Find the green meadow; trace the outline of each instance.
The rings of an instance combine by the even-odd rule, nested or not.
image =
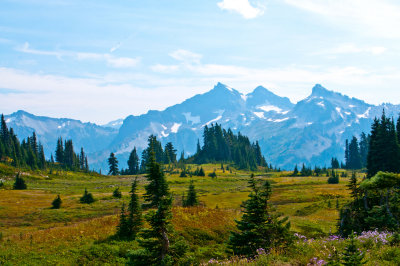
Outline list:
[[[123,202],[127,203],[131,184],[135,176],[106,176],[76,172],[57,171],[35,172],[29,171],[21,173],[28,186],[28,190],[12,190],[16,169],[0,164],[0,178],[6,181],[0,191],[0,265],[124,265],[127,259],[125,253],[138,247],[136,241],[116,241],[112,237],[115,233],[121,206]],[[188,241],[193,264],[207,264],[211,259],[220,260],[233,265],[247,263],[238,258],[232,260],[232,255],[227,252],[226,243],[231,231],[235,229],[235,219],[241,218],[241,203],[247,199],[250,190],[247,185],[251,172],[233,170],[223,172],[218,165],[208,164],[203,166],[207,177],[179,177],[179,171],[166,175],[174,198],[173,223],[175,230]],[[277,211],[289,217],[293,233],[298,233],[310,239],[321,239],[335,233],[339,210],[350,198],[346,185],[349,178],[341,178],[339,184],[327,184],[327,177],[291,177],[291,172],[265,172],[260,170],[254,173],[258,182],[268,179],[272,183],[273,193],[271,201]],[[250,263],[257,265],[305,265],[315,256],[324,256],[318,248],[301,247],[296,244],[293,251],[282,251],[276,250],[267,256],[261,257]],[[190,180],[193,180],[201,203],[200,207],[182,208],[182,196],[187,190]],[[85,188],[92,193],[96,201],[92,204],[81,204],[79,200]],[[63,202],[60,209],[51,209],[51,202],[59,194]],[[146,181],[144,176],[139,175],[139,194],[143,194]],[[112,193],[118,186],[122,192],[122,199],[113,198]],[[207,174],[216,171],[217,178],[208,177]],[[382,258],[375,254],[370,263]],[[359,179],[365,174],[359,173]],[[196,168],[197,164],[188,167]]]

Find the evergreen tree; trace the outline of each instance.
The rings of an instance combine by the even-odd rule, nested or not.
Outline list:
[[[113,192],[113,197],[116,198],[122,198],[122,194],[120,190],[119,191],[119,187],[117,187]]]
[[[360,137],[359,148],[360,146],[360,152],[361,162],[362,168],[365,168],[367,165],[367,160],[369,145],[369,140],[370,136],[369,135],[367,136],[363,131]]]
[[[262,248],[265,250],[275,247],[284,247],[288,245],[292,242],[292,236],[289,230],[290,228],[290,223],[287,223],[287,218],[279,219],[280,215],[271,213],[271,208],[268,202],[271,195],[271,184],[267,181],[260,187],[257,186],[253,175],[252,175],[249,182],[249,186],[252,191],[247,201],[243,202],[244,213],[241,220],[236,220],[237,227],[238,231],[232,232],[229,241],[229,246],[235,254],[242,255],[252,255],[256,254],[257,249]]]
[[[144,198],[146,202],[144,205],[146,207],[157,207],[159,204],[162,198],[169,195],[169,190],[168,185],[163,172],[162,168],[160,164],[156,162],[155,153],[152,151],[150,151],[150,156],[149,161],[147,167],[147,173],[146,177],[149,182],[145,187],[146,193],[145,191]]]
[[[119,173],[118,165],[118,161],[114,153],[110,153],[110,157],[108,159],[109,168],[109,172],[108,175],[118,175]]]
[[[92,194],[88,192],[86,188],[85,189],[83,196],[80,199],[80,201],[81,203],[90,204],[94,202],[95,201]]]
[[[13,189],[16,190],[23,190],[27,189],[27,186],[24,179],[20,176],[20,173],[17,173],[15,181],[13,185]]]
[[[55,209],[59,209],[61,207],[62,201],[60,197],[60,195],[56,195],[58,196],[53,200],[52,204],[52,208]]]
[[[292,174],[292,176],[297,176],[298,174],[299,173],[297,164],[296,163],[294,170]]]
[[[198,200],[197,195],[193,181],[192,179],[190,182],[190,183],[186,199],[183,203],[183,206],[186,207],[196,206],[199,204]]]
[[[128,239],[130,232],[129,226],[127,220],[127,216],[125,207],[125,203],[123,202],[121,209],[119,220],[119,222],[117,226],[117,229],[116,236],[121,239]]]
[[[161,167],[156,161],[155,154],[151,149],[147,171],[147,178],[150,182],[145,188],[146,190],[145,199],[147,203],[144,205],[151,207],[156,207],[158,210],[150,210],[146,216],[146,220],[149,224],[150,228],[143,229],[138,240],[141,249],[135,250],[129,254],[129,265],[167,265],[174,264],[174,260],[182,256],[187,249],[187,245],[185,244],[186,248],[182,248],[183,243],[174,240],[171,236],[173,232],[173,228],[171,223],[172,213],[171,209],[172,205],[172,198],[169,192],[169,188],[162,171],[161,172]],[[177,249],[179,245],[181,248]]]
[[[364,260],[365,254],[361,252],[357,249],[356,241],[355,240],[354,234],[353,232],[350,236],[350,241],[346,247],[343,255],[342,260],[343,265],[348,266],[358,266],[366,264],[366,261]]]
[[[360,156],[358,140],[354,135],[349,145],[349,157],[347,165],[348,170],[349,169],[361,169],[362,166],[361,161],[361,156]]]
[[[349,163],[349,144],[347,139],[346,138],[345,147],[345,164],[347,170]]]
[[[205,175],[205,174],[204,170],[201,166],[197,175],[197,176],[204,177]]]
[[[137,177],[132,184],[132,185],[130,193],[130,201],[128,207],[128,215],[127,222],[129,230],[129,238],[133,240],[137,237],[136,236],[141,228],[143,222],[142,221],[142,211],[140,205],[139,198],[137,194]]]
[[[176,150],[171,142],[168,142],[165,146],[164,150],[165,152],[165,156],[164,163],[167,164],[171,164],[169,163],[175,164],[177,161],[176,156],[177,158]]]
[[[55,150],[56,162],[57,162],[61,164],[65,163],[64,162],[64,152],[63,141],[61,137],[60,137],[57,142],[56,151]]]
[[[136,147],[134,147],[134,148],[130,154],[129,158],[127,162],[128,166],[128,171],[127,171],[129,175],[134,175],[138,174],[140,169],[139,164],[139,158],[137,154]]]

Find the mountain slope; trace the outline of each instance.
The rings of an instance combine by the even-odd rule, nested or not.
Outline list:
[[[294,105],[288,98],[277,96],[265,88],[260,86],[250,93],[245,95],[219,82],[213,89],[206,93],[197,95],[162,111],[150,111],[145,114],[111,122],[106,127],[74,120],[39,117],[20,111],[6,117],[10,126],[14,128],[19,137],[25,137],[36,131],[46,150],[53,151],[57,137],[72,138],[76,147],[84,146],[89,155],[89,162],[94,169],[107,169],[106,160],[111,152],[115,152],[120,162],[120,167],[125,167],[130,151],[136,146],[140,153],[147,145],[147,137],[152,134],[156,135],[164,145],[168,142],[172,142],[179,152],[184,150],[186,155],[194,154],[198,138],[201,142],[204,126],[217,123],[236,132],[240,131],[254,141],[259,140],[262,151],[268,162],[286,169],[292,169],[295,164],[305,163],[309,165],[329,165],[331,156],[343,160],[345,138],[349,139],[354,135],[358,136],[362,131],[369,132],[374,117],[381,115],[383,108],[389,116],[397,116],[400,112],[400,105],[384,104],[377,106],[326,89],[318,84],[313,87],[311,95]]]
[[[82,123],[81,121],[77,120],[63,118],[59,119],[40,116],[36,116],[27,112],[21,110],[9,115],[5,115],[5,119],[8,126],[13,128],[19,139],[23,139],[32,135],[32,132],[36,132],[39,140],[43,145],[47,157],[49,158],[51,153],[54,153],[57,140],[61,136],[64,140],[68,139],[72,139],[74,144],[75,150],[77,153],[82,146],[88,154],[89,153],[107,148],[118,131],[115,129],[107,127],[102,127],[92,123]]]

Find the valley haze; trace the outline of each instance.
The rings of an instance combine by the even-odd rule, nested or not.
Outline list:
[[[76,148],[84,147],[88,154],[90,167],[95,170],[107,170],[107,159],[111,151],[115,152],[122,168],[126,168],[126,161],[134,146],[141,152],[147,145],[147,137],[153,133],[164,144],[171,141],[179,152],[184,151],[186,156],[195,153],[197,140],[202,140],[203,127],[216,122],[226,129],[230,128],[235,132],[240,132],[249,137],[251,141],[259,141],[262,151],[268,162],[283,169],[292,170],[295,164],[329,166],[332,156],[343,161],[345,140],[364,132],[369,132],[373,119],[380,116],[383,109],[389,117],[400,114],[400,106],[387,103],[375,105],[329,90],[318,84],[313,87],[311,95],[294,104],[286,97],[278,96],[262,86],[256,87],[252,93],[244,94],[219,82],[213,89],[203,94],[196,95],[180,103],[159,111],[152,110],[137,116],[131,115],[123,119],[115,120],[103,126],[66,118],[53,118],[35,115],[21,110],[5,116],[8,126],[13,128],[20,140],[27,137],[35,131],[48,157],[54,152],[58,138],[72,139]]]

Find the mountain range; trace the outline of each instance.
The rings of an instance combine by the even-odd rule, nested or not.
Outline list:
[[[248,136],[253,141],[258,140],[267,161],[283,169],[292,169],[297,164],[328,166],[333,156],[343,161],[345,140],[358,135],[362,132],[369,132],[372,121],[385,110],[387,115],[396,117],[400,112],[400,105],[387,104],[375,105],[328,90],[318,84],[313,87],[311,95],[295,104],[285,97],[280,97],[260,85],[252,93],[244,94],[219,82],[212,90],[195,96],[162,111],[151,111],[138,116],[131,116],[111,122],[102,126],[91,123],[83,123],[78,120],[62,118],[61,119],[37,116],[21,111],[5,116],[8,126],[13,128],[20,139],[25,138],[35,131],[44,147],[47,156],[54,152],[57,138],[72,139],[77,151],[82,146],[89,155],[89,163],[92,169],[107,169],[106,161],[111,151],[115,152],[120,162],[120,167],[126,167],[126,161],[134,146],[141,152],[147,145],[147,139],[150,134],[156,135],[163,144],[171,141],[179,152],[184,150],[187,156],[195,152],[197,140],[201,141],[204,126],[216,123]]]

